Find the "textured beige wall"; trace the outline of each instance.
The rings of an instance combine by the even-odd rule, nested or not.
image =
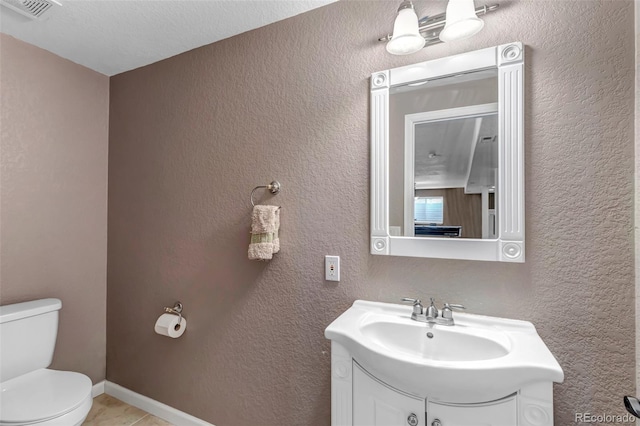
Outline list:
[[[47,297],[57,297],[63,301],[56,349],[52,368],[78,371],[89,375],[94,382],[104,380],[106,364],[106,310],[107,184],[109,79],[105,76],[0,33],[0,126],[1,130],[0,159],[1,168],[0,229],[0,303],[5,304]]]
[[[566,382],[555,387],[556,425],[574,424],[574,412],[623,414],[622,395],[635,393],[633,209],[633,112],[634,56],[633,3],[629,1],[501,2],[500,11],[486,17],[486,29],[472,40],[434,46],[410,57],[392,57],[374,40],[389,31],[398,2],[344,1],[117,76],[111,79],[108,284],[108,379],[218,425],[327,425],[330,421],[330,343],[322,337],[324,328],[356,299],[396,302],[403,296],[435,297],[441,302],[463,303],[473,312],[532,321],[565,370]],[[519,264],[371,256],[369,252],[369,79],[371,72],[513,41],[526,43],[526,159],[527,263]],[[251,188],[276,178],[284,185],[280,195],[262,200],[282,205],[281,251],[269,264],[247,261]],[[162,306],[182,300],[190,327],[179,341],[154,335],[153,326]],[[336,285],[323,280],[323,255],[341,255],[342,281]],[[417,8],[427,14],[443,11],[442,2],[417,2]]]
[[[636,163],[635,198],[635,231],[636,253],[636,389],[640,389],[640,70],[638,66],[640,63],[640,0],[634,0],[635,9],[636,26],[636,91],[635,138],[636,153],[635,154]]]

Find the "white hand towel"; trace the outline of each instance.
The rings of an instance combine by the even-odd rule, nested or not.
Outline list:
[[[280,207],[276,206],[263,205],[259,205],[254,207],[252,214],[251,242],[248,251],[248,258],[252,260],[268,260],[272,259],[274,253],[279,252],[279,240],[278,236],[279,222],[279,211]]]
[[[279,234],[280,220],[280,208],[278,208],[275,212],[275,226],[273,236],[273,252],[274,254],[279,252],[280,248]]]

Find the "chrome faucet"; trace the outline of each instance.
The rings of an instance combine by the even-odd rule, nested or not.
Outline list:
[[[402,298],[403,302],[413,303],[413,311],[411,317],[412,320],[433,324],[437,324],[441,325],[450,326],[454,326],[453,309],[467,309],[462,305],[445,303],[441,311],[441,316],[435,304],[434,298],[430,298],[430,305],[425,309],[421,303],[420,299],[406,298]]]
[[[428,323],[431,320],[435,320],[438,318],[439,314],[434,302],[434,298],[430,298],[430,305],[427,309],[425,313],[425,319],[426,319]]]

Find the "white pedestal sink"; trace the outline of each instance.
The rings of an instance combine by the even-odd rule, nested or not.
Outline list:
[[[325,336],[332,341],[332,425],[378,424],[388,426],[393,418],[411,426],[429,424],[448,426],[482,425],[515,426],[545,426],[553,424],[552,382],[563,382],[563,371],[532,325],[528,322],[460,313],[454,313],[455,325],[451,326],[422,323],[411,319],[412,307],[377,302],[358,301],[325,329]],[[387,391],[397,392],[399,400],[389,406],[388,416],[383,415],[381,401],[397,398]],[[361,404],[357,389],[363,390],[366,401]],[[408,407],[403,411],[401,402],[404,394]],[[378,410],[373,414],[357,410]],[[377,391],[369,392],[377,386],[383,386]],[[448,422],[437,416],[447,416]],[[362,381],[372,380],[363,386]],[[424,411],[415,407],[424,406]]]

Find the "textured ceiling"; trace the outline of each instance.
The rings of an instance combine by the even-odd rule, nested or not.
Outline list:
[[[336,0],[259,0],[255,1],[233,0],[60,0],[62,7],[54,8],[39,20],[26,18],[4,7],[0,7],[0,31],[109,76],[140,67],[213,42],[281,20],[330,3]]]

